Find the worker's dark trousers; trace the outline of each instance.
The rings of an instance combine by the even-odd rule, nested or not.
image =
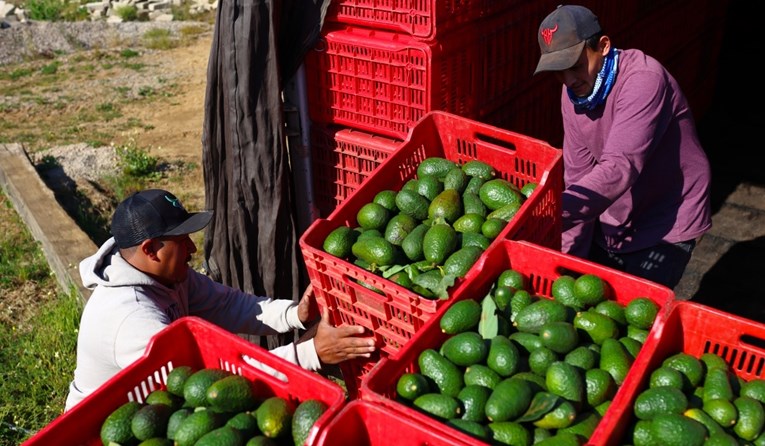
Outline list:
[[[649,248],[629,253],[615,253],[607,251],[593,242],[588,259],[594,262],[637,276],[668,287],[672,289],[678,284],[681,279],[696,244],[695,239],[686,242],[674,243],[661,243]]]

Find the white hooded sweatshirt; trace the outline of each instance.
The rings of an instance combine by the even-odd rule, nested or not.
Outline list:
[[[118,372],[142,356],[152,336],[174,321],[185,316],[197,316],[234,333],[245,333],[255,335],[271,335],[305,328],[297,316],[297,304],[290,300],[254,296],[216,282],[190,268],[187,279],[173,288],[168,288],[150,276],[138,270],[125,261],[118,252],[114,239],[110,238],[99,249],[97,253],[83,260],[79,266],[83,285],[94,290],[83,311],[79,328],[77,348],[77,362],[65,409],[69,409],[98,388]],[[309,370],[319,370],[320,364],[312,339],[297,345],[293,343],[270,351],[276,355]]]

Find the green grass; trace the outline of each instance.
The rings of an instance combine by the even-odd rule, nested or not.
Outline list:
[[[128,5],[126,6],[118,6],[115,10],[115,14],[119,17],[124,21],[134,21],[138,20],[138,11],[135,5]]]
[[[80,0],[27,0],[20,5],[28,12],[30,18],[34,20],[59,21],[81,21],[89,19],[89,13]],[[18,4],[20,2],[10,2]]]
[[[0,394],[0,446],[19,444],[38,430],[49,424],[62,413],[69,384],[73,376],[77,328],[81,311],[81,302],[76,292],[62,293],[57,291],[57,286],[42,251],[11,206],[4,194],[0,194],[0,304]]]
[[[147,48],[160,50],[173,48],[178,46],[178,42],[172,38],[170,30],[159,28],[154,28],[144,33],[142,37],[144,44]]]
[[[28,281],[45,281],[51,273],[42,252],[27,231],[20,232],[4,230],[0,236],[0,289],[12,289],[19,286]],[[4,201],[6,208],[4,212],[12,209],[9,201]],[[16,220],[20,224],[20,220]]]
[[[77,328],[81,311],[81,305],[76,292],[58,296],[39,308],[35,324],[45,328],[22,330],[3,324],[0,328],[0,344],[5,346],[0,353],[0,393],[4,396],[0,405],[0,444],[15,444],[49,424],[62,413],[68,389],[74,371]]]

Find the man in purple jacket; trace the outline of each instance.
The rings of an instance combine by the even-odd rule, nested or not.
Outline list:
[[[674,288],[680,280],[697,241],[711,226],[710,191],[710,167],[697,135],[691,110],[677,82],[658,61],[636,49],[618,50],[602,31],[597,18],[588,8],[566,4],[559,7],[545,18],[539,28],[538,40],[542,54],[535,72],[552,72],[563,85],[561,103],[564,131],[563,149],[565,189],[562,198],[563,218],[562,251]]]

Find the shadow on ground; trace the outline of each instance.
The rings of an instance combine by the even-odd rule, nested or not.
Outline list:
[[[707,305],[760,322],[765,322],[765,306],[763,299],[765,295],[765,280],[761,279],[765,262],[765,237],[760,237],[753,240],[737,243],[728,250],[703,277],[693,301]]]

